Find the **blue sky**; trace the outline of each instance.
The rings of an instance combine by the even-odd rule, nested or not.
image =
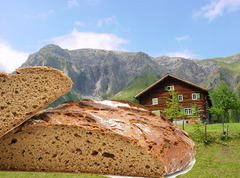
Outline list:
[[[0,0],[0,71],[11,72],[21,65],[27,58],[31,54],[48,44],[55,44],[67,49],[94,48],[138,52],[144,52],[151,56],[156,57],[166,55],[173,57],[179,56],[180,57],[201,59],[217,57],[226,57],[240,52],[240,0],[40,0]]]

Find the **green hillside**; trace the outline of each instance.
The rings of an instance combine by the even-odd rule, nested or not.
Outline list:
[[[198,85],[200,85],[208,89],[210,92],[216,88],[223,81],[229,86],[231,86],[240,96],[240,53],[237,54],[232,56],[207,59],[197,61],[195,62],[202,65],[199,65],[204,67],[202,68],[208,68],[209,64],[213,64],[211,69],[210,67],[210,72],[206,75],[204,80],[203,82]],[[130,82],[124,90],[116,95],[112,98],[110,99],[121,99],[130,101],[135,102],[134,96],[153,83],[159,78],[151,72],[147,72],[138,76],[132,81]]]
[[[81,95],[75,92],[71,91],[69,92],[64,95],[60,97],[48,106],[49,107],[55,107],[62,103],[66,101],[77,101],[81,99],[82,99]]]
[[[137,102],[135,98],[133,97],[135,96],[139,93],[144,89],[155,82],[156,81],[161,77],[159,76],[154,75],[152,72],[147,72],[138,76],[128,84],[126,88],[124,90],[113,97],[110,99],[118,99],[127,100],[133,102]]]
[[[211,71],[206,77],[204,81],[201,85],[206,88],[210,90],[210,91],[214,89],[223,81],[228,84],[232,88],[240,94],[240,87],[239,83],[240,75],[240,53],[237,54],[232,56],[225,57],[221,57],[209,59],[205,59],[197,62],[200,64],[201,63],[208,62],[212,62],[216,64],[215,67],[213,67]]]

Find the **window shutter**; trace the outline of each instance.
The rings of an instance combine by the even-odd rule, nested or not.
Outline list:
[[[173,86],[170,87],[172,92],[174,90],[174,86]]]
[[[197,99],[200,99],[200,93],[197,93]]]
[[[178,95],[175,95],[175,98],[178,102],[179,100]]]
[[[160,110],[155,110],[151,112],[155,114],[159,116],[160,116]]]
[[[196,114],[196,108],[192,108],[192,113],[195,114]]]
[[[165,91],[168,91],[168,87],[165,87]]]
[[[184,109],[180,109],[180,111],[183,115],[184,113]]]

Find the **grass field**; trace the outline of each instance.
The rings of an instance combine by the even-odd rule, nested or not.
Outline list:
[[[177,177],[180,178],[193,178],[197,177],[204,178],[212,178],[216,177],[227,178],[240,178],[240,123],[229,123],[229,131],[229,136],[227,140],[221,137],[222,125],[220,124],[213,124],[207,125],[207,142],[205,139],[205,143],[201,142],[201,141],[195,132],[196,125],[194,124],[185,125],[185,129],[194,140],[196,145],[196,162],[192,170],[185,174]],[[42,173],[20,172],[0,172],[0,177],[13,178],[24,178],[28,177],[33,178],[69,178],[102,178],[103,176],[83,174],[72,174],[50,173]],[[200,125],[200,131],[204,136],[204,125]]]
[[[216,177],[229,178],[240,178],[240,123],[229,123],[229,128],[228,139],[223,139],[221,135],[222,124],[211,124],[207,125],[207,140],[206,144],[202,143],[199,138],[195,138],[194,133],[194,124],[185,125],[185,129],[189,134],[195,141],[196,147],[196,162],[192,170],[185,174],[177,177],[182,178],[208,178],[208,177],[212,178]],[[204,124],[200,128],[204,136]]]

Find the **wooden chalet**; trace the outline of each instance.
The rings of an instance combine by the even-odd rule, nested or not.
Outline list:
[[[174,90],[177,96],[177,99],[181,105],[182,108],[180,110],[184,115],[183,120],[188,120],[196,113],[196,108],[192,106],[196,105],[203,121],[209,122],[210,118],[210,115],[207,109],[212,106],[209,96],[208,90],[200,86],[193,83],[172,75],[167,74],[135,96],[139,103],[143,105],[147,108],[154,113],[158,115],[164,115],[163,111],[166,107],[166,101],[169,101],[170,93],[171,90]]]

